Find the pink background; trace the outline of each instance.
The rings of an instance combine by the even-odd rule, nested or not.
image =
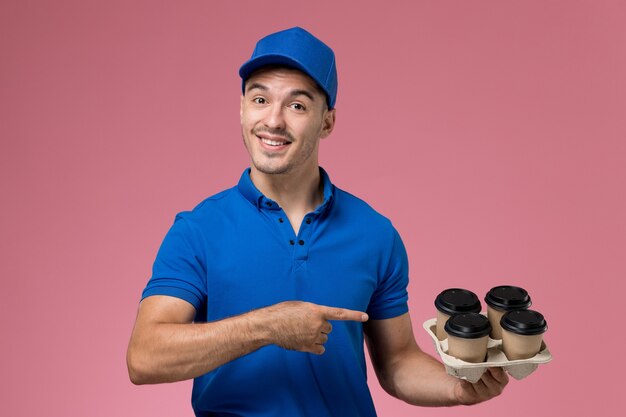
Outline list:
[[[333,46],[338,57],[339,85],[337,130],[322,145],[321,162],[337,185],[361,197],[394,221],[406,244],[411,264],[410,304],[417,340],[428,353],[435,350],[420,324],[434,315],[433,298],[444,288],[461,285],[482,295],[492,286],[510,282],[527,288],[551,326],[545,338],[555,358],[524,381],[512,381],[502,397],[472,408],[416,409],[386,395],[369,373],[373,394],[380,416],[496,416],[615,415],[624,383],[614,359],[600,359],[606,348],[625,336],[615,317],[624,311],[626,264],[626,5],[619,1],[419,1],[354,2],[317,1],[3,1],[0,6],[0,179],[2,202],[0,219],[1,341],[0,416],[190,416],[190,382],[136,388],[127,379],[125,352],[139,299],[160,242],[177,212],[194,207],[200,200],[234,184],[249,161],[241,142],[238,114],[240,83],[237,73],[259,36],[299,24]]]

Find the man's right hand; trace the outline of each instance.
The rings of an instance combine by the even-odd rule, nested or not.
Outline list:
[[[286,349],[318,354],[322,354],[326,351],[323,345],[327,342],[332,328],[330,321],[335,320],[364,322],[368,320],[367,313],[341,308],[331,307],[298,301],[289,301],[273,305],[257,311],[265,316],[268,320],[268,326],[271,333],[270,338],[274,344]]]

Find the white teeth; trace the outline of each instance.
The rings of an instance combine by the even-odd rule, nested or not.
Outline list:
[[[281,141],[275,141],[264,138],[261,138],[262,141],[266,144],[273,146],[279,146],[287,144],[289,142]]]

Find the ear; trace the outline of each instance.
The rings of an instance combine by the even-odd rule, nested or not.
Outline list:
[[[333,130],[335,125],[336,115],[336,109],[334,108],[331,110],[327,110],[325,111],[321,134],[320,135],[321,140],[328,137]]]
[[[245,95],[244,97],[243,93],[240,99],[240,123],[242,122],[243,116],[243,107]]]

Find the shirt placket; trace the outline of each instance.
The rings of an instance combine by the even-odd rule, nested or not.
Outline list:
[[[314,222],[314,213],[310,213],[305,216],[299,229],[298,235],[293,243],[294,249],[294,253],[293,257],[294,261],[294,270],[296,273],[301,272],[306,272],[309,250]]]
[[[286,245],[292,254],[293,266],[294,273],[306,272],[306,263],[308,259],[310,240],[313,228],[315,215],[314,213],[310,213],[305,216],[299,229],[298,235],[295,234],[294,230],[287,217],[285,212],[279,207],[275,203],[267,202],[265,206],[268,210],[268,214],[273,218],[278,227]]]

